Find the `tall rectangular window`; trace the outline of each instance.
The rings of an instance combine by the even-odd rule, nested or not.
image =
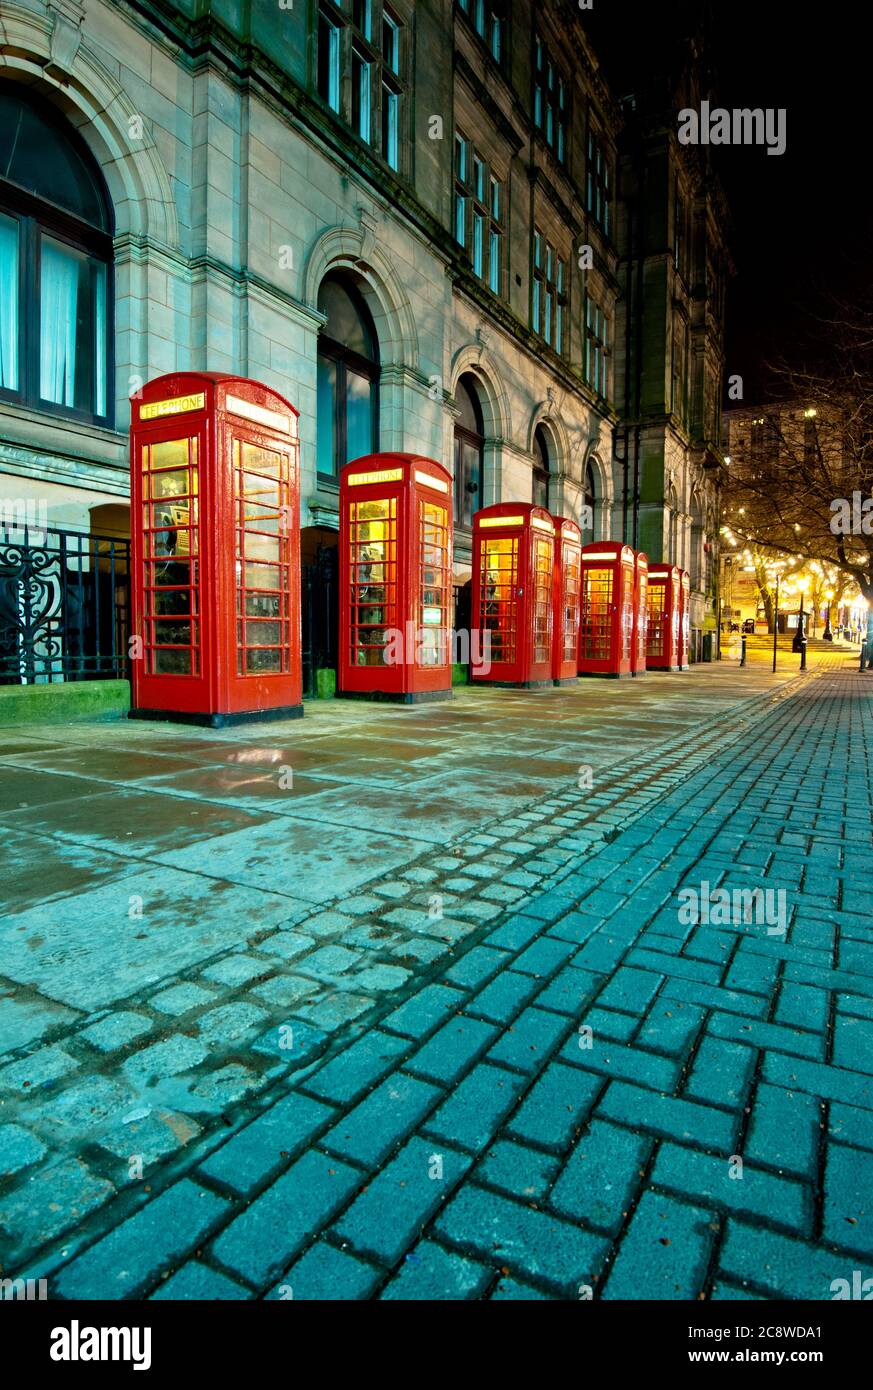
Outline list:
[[[19,390],[18,342],[19,331],[19,222],[0,213],[0,386],[13,391]]]
[[[560,164],[566,161],[566,138],[568,114],[567,86],[546,46],[537,37],[534,48],[534,123]]]
[[[453,228],[456,241],[468,251],[475,274],[486,283],[498,295],[502,289],[504,223],[504,183],[490,168],[485,159],[461,133],[455,133],[455,174]]]
[[[533,289],[531,327],[560,354],[564,352],[564,330],[567,302],[567,276],[566,263],[540,230],[535,228],[533,243]]]
[[[322,9],[319,13],[318,28],[318,93],[336,113],[340,111],[340,41],[341,33],[339,25]]]
[[[352,61],[352,124],[356,134],[369,144],[372,139],[371,70],[371,65],[357,48],[353,48]]]
[[[601,144],[593,133],[589,133],[587,156],[586,202],[589,215],[608,237],[611,233],[611,180],[609,160]]]
[[[604,312],[590,296],[586,299],[584,374],[586,382],[600,395],[606,398],[607,388],[608,321]]]
[[[505,49],[505,43],[508,8],[507,0],[458,0],[458,8],[466,17],[494,60],[498,63],[502,61]]]
[[[320,0],[317,63],[317,87],[320,96],[351,128],[356,135],[381,156],[390,168],[399,172],[403,161],[403,115],[408,86],[405,75],[406,63],[403,25],[393,10],[382,0]]]

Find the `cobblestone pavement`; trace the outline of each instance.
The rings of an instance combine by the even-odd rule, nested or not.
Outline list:
[[[833,1280],[873,1276],[873,931],[870,909],[872,682],[836,654],[804,678],[722,669],[530,696],[484,691],[416,712],[333,705],[287,735],[186,736],[128,725],[75,731],[32,731],[0,748],[7,849],[0,1005],[0,1246],[4,1273],[46,1277],[56,1298],[580,1298],[830,1298]],[[768,920],[703,907],[688,921],[686,889],[716,903],[718,893],[761,890]]]

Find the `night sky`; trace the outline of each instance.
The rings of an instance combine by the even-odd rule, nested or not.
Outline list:
[[[806,312],[831,292],[850,299],[870,289],[873,240],[870,145],[871,132],[869,50],[857,5],[837,0],[815,9],[781,0],[724,0],[642,4],[635,0],[596,0],[587,26],[619,93],[629,90],[636,75],[668,60],[676,38],[705,18],[719,102],[723,107],[784,107],[787,111],[787,150],[781,157],[769,156],[764,147],[720,147],[715,153],[733,217],[731,244],[738,274],[729,288],[726,373],[743,375],[748,404],[760,399],[763,363],[781,353],[806,358],[818,331]]]

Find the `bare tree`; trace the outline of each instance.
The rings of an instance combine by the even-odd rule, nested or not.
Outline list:
[[[856,584],[868,604],[868,656],[873,654],[873,300],[857,306],[834,305],[826,315],[816,320],[816,338],[801,364],[783,361],[769,367],[769,401],[756,419],[750,421],[741,446],[731,442],[730,481],[726,492],[725,521],[733,533],[751,547],[796,557],[835,569]]]

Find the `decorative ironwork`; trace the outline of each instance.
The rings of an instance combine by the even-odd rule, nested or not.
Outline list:
[[[0,684],[25,684],[125,677],[128,673],[128,640],[130,629],[130,546],[128,540],[50,528],[38,529],[28,525],[0,526]]]

